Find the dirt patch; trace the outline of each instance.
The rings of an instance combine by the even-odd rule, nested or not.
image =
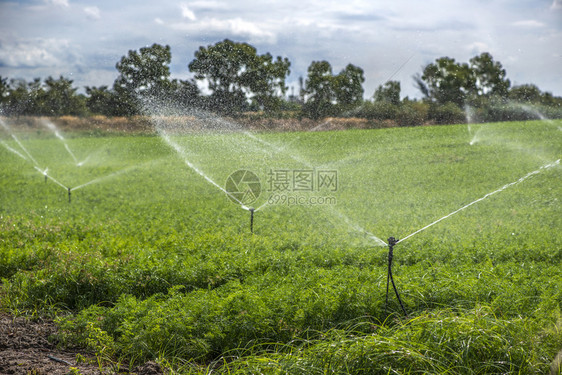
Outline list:
[[[110,371],[100,370],[94,358],[84,353],[77,351],[61,350],[56,348],[56,342],[53,338],[57,331],[56,325],[51,321],[32,321],[22,318],[15,318],[5,315],[0,315],[0,375],[29,375],[59,375],[77,373],[84,375],[103,374],[113,373]],[[134,369],[130,374],[145,375],[159,375],[164,373],[157,363],[149,362]],[[87,360],[77,363],[77,354]],[[120,374],[127,374],[130,372],[120,372]]]

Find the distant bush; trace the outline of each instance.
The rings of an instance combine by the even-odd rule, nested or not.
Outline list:
[[[443,105],[439,105],[435,104],[430,105],[428,113],[428,118],[437,124],[455,124],[462,123],[466,122],[466,117],[465,112],[454,103],[449,102]]]
[[[382,120],[395,119],[398,111],[398,106],[395,105],[388,102],[366,102],[357,110],[356,114],[358,117],[362,117],[371,120]]]
[[[562,106],[548,106],[537,104],[532,104],[516,102],[505,102],[491,101],[489,102],[479,103],[469,108],[471,116],[469,121],[481,123],[490,122],[513,121],[526,121],[542,119],[557,119],[562,118]]]
[[[428,118],[429,105],[424,102],[410,101],[406,101],[399,107],[397,112],[396,119],[399,126],[416,126],[424,124]]]

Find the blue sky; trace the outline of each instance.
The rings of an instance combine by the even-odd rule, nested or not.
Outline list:
[[[412,75],[420,73],[425,65],[442,56],[448,56],[463,62],[482,52],[489,52],[502,63],[512,84],[535,83],[543,90],[562,97],[562,0],[478,0],[370,1],[366,0],[328,1],[311,0],[257,1],[232,0],[190,1],[161,0],[157,1],[107,0],[92,1],[72,0],[42,0],[10,1],[0,0],[0,76],[26,79],[64,76],[73,80],[76,87],[111,85],[118,74],[114,65],[130,50],[157,43],[170,45],[172,50],[172,77],[183,79],[192,76],[186,67],[199,47],[213,44],[226,38],[252,44],[260,54],[268,52],[275,56],[288,57],[292,64],[288,84],[296,87],[299,76],[306,77],[307,68],[313,60],[328,60],[336,74],[350,62],[365,70],[365,97],[371,97],[377,86],[385,82],[401,65],[406,63],[392,78],[401,81],[402,96],[419,97],[419,93],[413,84]]]

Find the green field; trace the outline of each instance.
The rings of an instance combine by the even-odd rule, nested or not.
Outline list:
[[[0,128],[0,303],[5,312],[31,316],[58,316],[62,342],[87,348],[109,363],[139,364],[153,358],[180,373],[350,374],[437,373],[462,374],[506,373],[545,374],[562,345],[562,187],[559,161],[562,153],[562,120],[426,127],[294,133],[186,132],[183,126],[160,136],[64,134],[66,144],[46,129],[15,131],[16,137],[51,179],[46,180],[8,131]],[[249,230],[249,214],[193,168],[223,187],[230,174],[241,169],[253,171],[261,181],[253,234]],[[385,309],[388,249],[377,239],[402,238],[477,199],[525,176],[522,180],[395,245],[393,274],[408,315],[403,313],[393,292]],[[284,180],[285,171],[290,178],[323,172],[337,176],[337,186],[305,185],[306,180]],[[296,197],[323,204],[289,204]],[[275,189],[274,183],[289,182],[289,190]]]

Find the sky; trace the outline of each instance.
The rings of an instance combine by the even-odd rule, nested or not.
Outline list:
[[[83,93],[85,86],[111,86],[118,75],[115,64],[130,51],[154,44],[170,45],[172,53],[171,78],[186,79],[192,76],[187,67],[198,47],[212,45],[227,38],[237,42],[246,42],[257,48],[258,53],[289,58],[292,70],[286,82],[298,93],[298,77],[306,78],[308,65],[313,61],[328,60],[336,74],[351,62],[365,71],[365,97],[370,98],[378,86],[390,79],[401,81],[402,97],[422,97],[411,76],[422,71],[424,66],[445,55],[463,63],[483,52],[488,52],[503,65],[513,85],[534,83],[542,90],[562,97],[562,0],[428,0],[418,1],[346,0],[331,1],[309,0],[256,1],[236,0],[185,1],[167,0],[150,1],[116,0],[0,0],[0,77],[27,79],[65,76]]]

